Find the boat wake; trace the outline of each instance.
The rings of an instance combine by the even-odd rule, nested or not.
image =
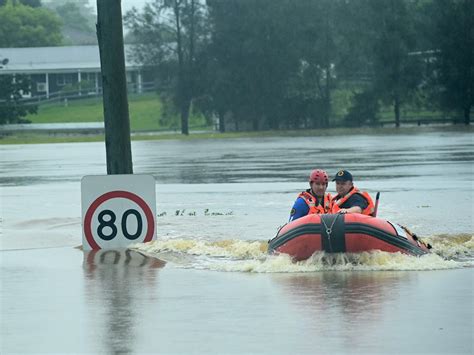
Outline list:
[[[356,271],[431,270],[450,269],[474,266],[474,236],[467,234],[458,235],[439,235],[423,238],[433,245],[433,253],[417,257],[399,253],[391,253],[379,251],[356,253],[337,253],[333,254],[322,252],[315,253],[307,260],[295,262],[287,254],[271,255],[267,254],[267,242],[258,241],[230,240],[211,241],[181,238],[173,239],[161,239],[151,242],[134,244],[130,248],[158,258],[167,262],[174,267],[212,270],[217,271],[264,273],[281,273],[312,272],[332,270],[341,271]]]

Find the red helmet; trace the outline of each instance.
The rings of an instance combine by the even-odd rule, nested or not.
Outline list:
[[[329,179],[327,174],[326,171],[318,169],[311,171],[309,178],[309,182],[318,182],[327,184]]]

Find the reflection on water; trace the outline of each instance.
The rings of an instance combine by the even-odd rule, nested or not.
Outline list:
[[[319,274],[307,275],[301,275],[290,277],[277,277],[273,278],[282,286],[297,311],[312,312],[316,320],[329,309],[338,314],[337,318],[342,320],[346,327],[351,327],[355,325],[363,327],[368,317],[371,321],[381,317],[383,304],[391,302],[398,297],[392,290],[399,290],[399,284],[407,282],[410,273],[364,272],[349,273],[331,272],[324,272]]]
[[[112,265],[119,269],[124,267],[135,268],[144,268],[139,270],[141,270],[161,268],[165,266],[165,262],[161,260],[151,257],[139,252],[128,249],[123,250],[100,250],[84,251],[84,267],[88,275],[92,273],[98,268],[112,269]]]
[[[102,329],[102,334],[98,334],[104,343],[104,347],[108,353],[129,353],[133,352],[136,335],[136,323],[139,318],[136,302],[140,299],[136,293],[150,293],[152,298],[155,298],[154,292],[157,281],[157,270],[166,264],[162,261],[138,252],[129,250],[100,250],[96,251],[84,252],[83,266],[85,279],[85,296],[92,315],[99,311],[104,313],[102,317],[105,324]]]
[[[352,322],[357,322],[370,312],[371,319],[381,305],[399,297],[391,291],[400,289],[399,284],[406,283],[412,274],[404,272],[346,272],[326,271],[319,273],[307,275],[303,274],[295,275],[276,275],[272,278],[279,283],[297,306],[302,310],[310,310],[316,314],[320,314],[323,310],[334,307],[340,309],[341,313],[354,314],[359,318],[351,318]]]
[[[369,349],[374,340],[377,325],[384,323],[388,314],[399,307],[395,305],[403,303],[399,292],[413,282],[414,274],[405,272],[344,272],[326,271],[321,273],[306,275],[275,275],[271,277],[282,289],[288,302],[291,306],[291,311],[296,313],[305,320],[308,331],[318,335],[323,339],[333,339],[336,335],[342,339],[341,349]],[[393,310],[387,310],[387,305],[393,305]]]

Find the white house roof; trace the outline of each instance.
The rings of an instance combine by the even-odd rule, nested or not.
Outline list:
[[[78,72],[76,71],[91,72],[100,71],[100,66],[99,47],[96,45],[85,45],[83,46],[40,47],[22,48],[0,48],[0,74],[28,73],[29,74],[37,73]],[[140,66],[129,56],[130,46],[125,45],[126,63],[126,68],[131,70]],[[7,65],[2,65],[1,62],[4,58],[8,59]]]

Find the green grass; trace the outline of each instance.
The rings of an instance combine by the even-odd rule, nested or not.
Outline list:
[[[33,123],[61,123],[84,122],[103,122],[103,108],[102,97],[97,98],[91,98],[80,100],[69,100],[67,106],[63,103],[56,103],[41,105],[38,110],[38,114],[31,114],[25,117]],[[129,112],[131,125],[131,129],[134,131],[159,130],[167,127],[160,127],[159,120],[161,116],[162,108],[161,102],[156,94],[145,94],[143,95],[135,95],[129,97]]]
[[[98,122],[103,121],[103,111],[102,102],[97,98],[91,98],[78,101],[69,101],[67,105],[60,103],[54,103],[42,105],[38,107],[38,114],[30,114],[24,118],[34,123],[58,123],[81,122]]]
[[[25,117],[33,123],[65,123],[88,122],[103,122],[103,108],[102,97],[77,100],[69,100],[67,106],[62,102],[49,103],[39,106],[37,114],[31,114]],[[180,124],[180,119],[177,114],[173,114],[165,120],[162,119],[164,109],[161,101],[157,94],[153,93],[138,95],[128,95],[129,106],[130,126],[132,131],[137,132],[142,131],[179,130]],[[191,114],[189,120],[190,127],[197,127],[206,128],[206,121],[205,117],[199,114]]]
[[[193,133],[191,128],[211,131],[212,127],[206,126],[206,118],[201,115],[191,115],[190,120],[191,133],[188,137],[179,134],[179,117],[174,113],[164,114],[166,110],[158,95],[153,93],[138,95],[129,95],[129,109],[131,124],[131,129],[134,134],[131,140],[152,140],[175,139],[187,140],[198,139],[231,138],[277,136],[310,136],[333,135],[366,134],[383,134],[412,133],[412,128],[390,130],[390,128],[339,128],[312,130],[263,131],[251,132],[207,133]],[[59,103],[40,105],[38,115],[30,115],[25,117],[34,123],[62,123],[85,122],[103,122],[103,112],[102,97],[78,100],[70,100],[67,106]],[[91,142],[104,141],[104,135],[51,135],[47,133],[18,133],[0,138],[0,144],[60,143],[69,142]],[[342,122],[353,94],[353,90],[336,90],[333,96],[334,112],[335,117],[333,124]],[[408,117],[412,118],[414,123],[418,119],[430,118],[435,119],[441,116],[439,112],[417,110],[413,108],[408,108],[402,111],[402,121]],[[394,122],[393,110],[385,106],[380,114],[380,122]],[[139,134],[146,131],[175,131],[164,134]],[[468,129],[472,131],[472,125],[467,129],[463,126],[462,130]],[[419,126],[415,131],[419,133]],[[454,130],[460,129],[453,126]]]
[[[129,112],[132,131],[142,131],[163,129],[159,126],[159,121],[162,111],[162,106],[161,102],[156,94],[147,94],[147,95],[132,97],[129,100]]]
[[[180,120],[177,113],[167,113],[168,118],[164,118],[165,109],[159,97],[155,92],[139,95],[129,95],[129,106],[130,124],[132,132],[168,130],[179,130]],[[84,122],[103,122],[103,110],[102,97],[77,100],[69,100],[67,106],[62,102],[58,102],[40,105],[37,114],[31,114],[25,117],[33,123],[61,123]],[[333,114],[332,123],[336,125],[344,123],[344,118],[350,107],[354,93],[354,89],[338,89],[333,92],[332,100]],[[415,122],[419,119],[428,119],[437,120],[443,118],[443,114],[438,111],[419,110],[408,105],[402,109],[401,120]],[[379,115],[381,123],[394,122],[393,108],[389,106],[383,106]],[[190,127],[198,127],[210,129],[204,116],[195,114],[190,116]]]

